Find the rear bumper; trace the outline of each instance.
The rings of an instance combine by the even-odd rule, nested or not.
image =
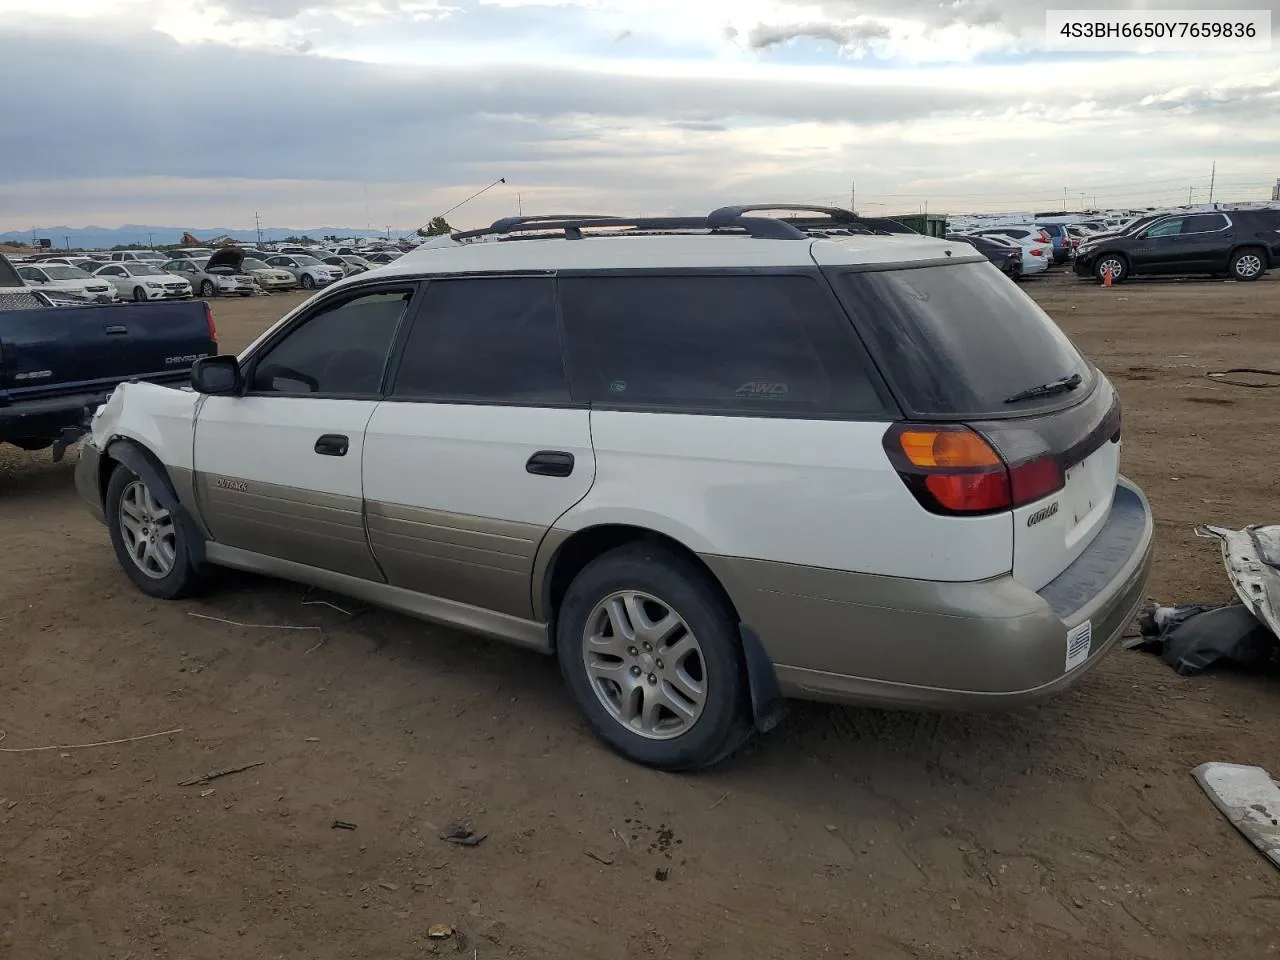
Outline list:
[[[986,709],[1017,705],[1049,697],[1074,685],[1107,654],[1143,603],[1151,559],[1153,524],[1149,506],[1138,487],[1121,480],[1109,520],[1086,551],[1054,581],[1037,593],[1006,576],[977,583],[936,583],[715,557],[704,558],[719,576],[744,621],[760,636],[775,668],[783,693],[793,697],[881,707],[943,709]],[[1068,635],[1088,622],[1092,633],[1087,656],[1068,667]]]
[[[52,440],[60,437],[65,429],[84,428],[86,421],[86,408],[91,409],[105,401],[113,388],[93,392],[19,401],[9,406],[0,406],[0,442],[22,439],[35,439]]]

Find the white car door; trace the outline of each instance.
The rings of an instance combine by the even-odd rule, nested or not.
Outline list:
[[[417,289],[413,282],[339,294],[320,301],[241,359],[245,385],[242,396],[208,395],[197,411],[194,464],[199,509],[214,540],[224,546],[370,580],[383,580],[370,551],[364,525],[361,475],[366,425],[377,406],[388,359],[400,320]]]
[[[391,584],[493,613],[529,620],[533,617],[533,573],[538,546],[555,521],[587,494],[596,476],[588,406],[572,403],[563,356],[552,277],[485,277],[432,280],[428,283],[396,366],[391,390],[368,424],[364,455],[364,486],[368,527],[374,555]]]

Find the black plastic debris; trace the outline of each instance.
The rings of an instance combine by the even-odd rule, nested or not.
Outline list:
[[[1212,665],[1223,663],[1250,669],[1273,667],[1280,661],[1280,645],[1274,635],[1242,604],[1221,605],[1192,604],[1176,607],[1155,607],[1139,619],[1140,636],[1126,641],[1125,647],[1156,653],[1181,676],[1196,676]]]

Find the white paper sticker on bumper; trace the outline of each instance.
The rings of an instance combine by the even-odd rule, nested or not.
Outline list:
[[[1074,669],[1086,661],[1090,655],[1092,638],[1091,621],[1086,621],[1067,632],[1066,643],[1066,661],[1065,666],[1067,671]]]

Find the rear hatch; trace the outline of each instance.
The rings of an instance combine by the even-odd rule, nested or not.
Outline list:
[[[1013,529],[1012,576],[1031,590],[1040,590],[1080,556],[1108,519],[1119,473],[1120,407],[1114,389],[1035,303],[987,262],[961,262],[902,269],[844,272],[828,267],[835,286],[911,423],[936,426],[940,437],[970,441],[975,433],[994,454],[989,463],[958,468],[946,481],[951,487],[924,478],[912,488],[925,508],[949,516],[1007,514]],[[956,499],[942,503],[931,499],[930,489],[944,490]],[[940,524],[939,536],[948,536],[953,528]]]

